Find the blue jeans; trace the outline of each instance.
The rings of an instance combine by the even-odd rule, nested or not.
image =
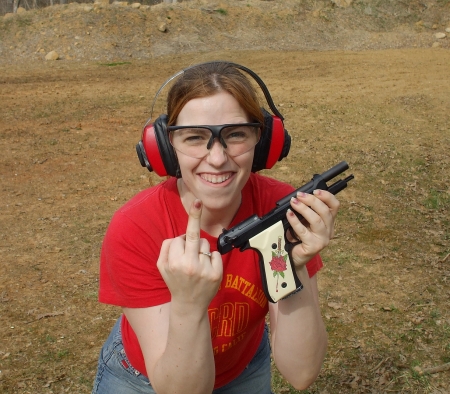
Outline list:
[[[156,394],[147,378],[134,369],[128,359],[123,347],[120,326],[121,322],[121,318],[119,318],[102,348],[100,353],[97,372],[94,383],[92,394],[137,394],[141,393],[150,394]],[[213,394],[271,394],[270,343],[269,345],[268,330],[266,326],[261,343],[254,357],[242,373],[235,379],[224,386],[213,391]]]

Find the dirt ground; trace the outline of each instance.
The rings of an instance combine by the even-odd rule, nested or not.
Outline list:
[[[98,352],[121,310],[97,303],[98,260],[102,239],[112,214],[135,193],[162,180],[141,167],[134,150],[157,89],[172,74],[190,64],[213,59],[233,60],[254,70],[267,85],[293,139],[290,156],[266,174],[298,186],[342,160],[347,160],[356,179],[338,196],[342,203],[336,237],[323,255],[325,267],[319,276],[320,298],[329,335],[329,351],[321,374],[308,393],[450,393],[450,326],[450,215],[450,155],[450,65],[449,38],[436,39],[435,34],[450,26],[449,2],[410,2],[396,10],[389,9],[391,2],[356,2],[349,9],[340,9],[327,2],[238,1],[229,3],[187,2],[171,6],[155,6],[147,10],[117,7],[85,9],[86,5],[56,7],[3,18],[0,24],[0,255],[0,393],[90,393]],[[274,370],[274,393],[297,393]],[[44,57],[51,49],[60,53],[60,61],[44,61]],[[163,93],[155,108],[155,117],[163,111]],[[441,366],[443,370],[426,374],[428,368]]]

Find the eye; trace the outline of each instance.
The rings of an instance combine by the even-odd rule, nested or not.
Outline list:
[[[245,132],[241,130],[237,131],[235,131],[229,134],[227,138],[236,139],[242,138],[241,139],[248,137],[248,134]]]
[[[211,133],[208,129],[195,128],[189,129],[182,129],[176,130],[174,134],[174,138],[180,139],[181,143],[189,145],[196,145],[205,144],[209,141]]]
[[[245,141],[255,134],[254,129],[254,128],[247,126],[238,126],[236,127],[231,127],[223,130],[222,135],[223,139],[227,142],[234,143],[232,142],[237,143]]]

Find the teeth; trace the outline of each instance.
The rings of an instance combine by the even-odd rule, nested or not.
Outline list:
[[[231,174],[214,175],[210,174],[201,174],[201,178],[206,181],[211,183],[216,184],[224,182],[231,177]]]

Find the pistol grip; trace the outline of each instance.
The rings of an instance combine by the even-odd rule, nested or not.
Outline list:
[[[260,257],[260,267],[262,278],[263,289],[269,301],[274,303],[284,298],[302,286],[295,272],[295,268],[285,248],[286,244],[284,227],[281,220],[249,240],[249,244],[252,249],[256,250]]]

